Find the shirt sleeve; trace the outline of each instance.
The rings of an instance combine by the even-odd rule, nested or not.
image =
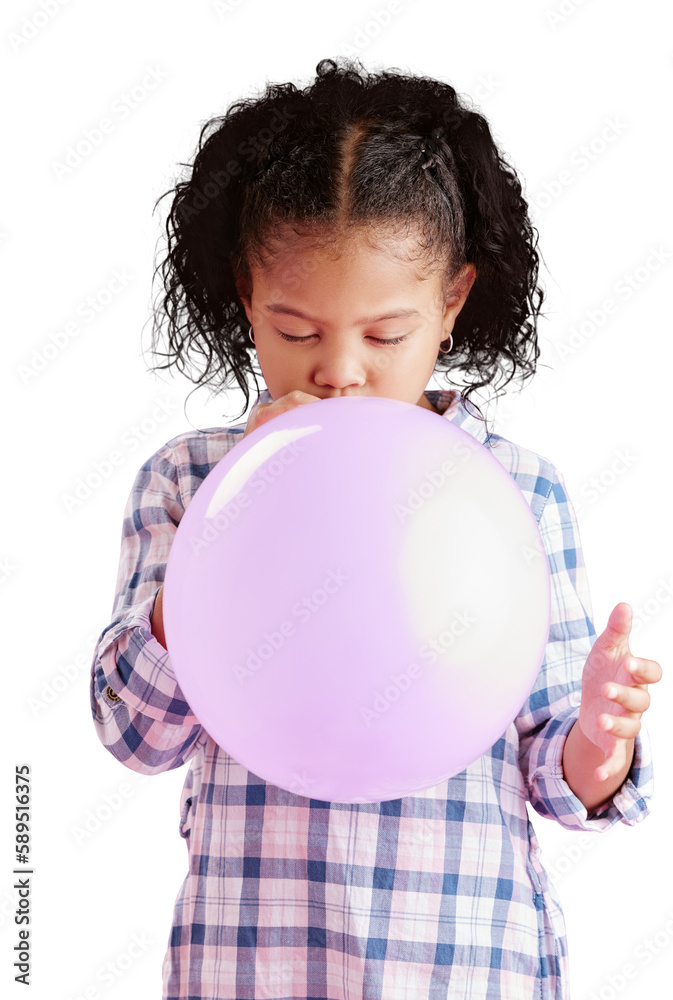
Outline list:
[[[632,766],[623,784],[606,803],[589,812],[565,781],[562,760],[566,738],[579,715],[583,666],[597,636],[592,620],[592,607],[576,516],[560,473],[554,469],[555,474],[539,525],[549,563],[551,582],[551,610],[550,629],[544,656],[536,682],[514,723],[519,735],[519,765],[531,805],[540,815],[557,820],[565,829],[604,831],[619,821],[629,825],[642,821],[650,812],[648,804],[653,794],[653,773],[650,740],[643,722],[635,740]]]
[[[171,544],[184,510],[180,495],[178,474],[172,449],[167,444],[141,466],[137,474],[124,511],[120,559],[111,622],[102,632],[95,648],[91,670],[90,699],[95,729],[102,744],[118,760],[134,771],[153,774],[179,767],[192,757],[207,738],[207,734],[191,710],[177,682],[168,653],[151,631],[151,617],[156,596],[164,577]]]

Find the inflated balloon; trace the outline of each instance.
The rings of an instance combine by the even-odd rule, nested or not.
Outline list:
[[[383,801],[417,793],[457,774],[489,749],[505,732],[532,690],[544,653],[550,623],[550,583],[548,562],[535,517],[514,479],[485,446],[447,419],[417,405],[380,397],[339,397],[304,404],[275,417],[240,440],[211,471],[192,498],[178,526],[167,563],[163,599],[164,631],[174,673],[191,709],[216,743],[255,775],[290,792],[319,800],[352,803]]]

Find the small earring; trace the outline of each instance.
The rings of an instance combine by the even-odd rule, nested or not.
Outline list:
[[[441,344],[439,349],[441,353],[448,353],[451,351],[453,344],[453,340],[452,335],[453,334],[449,333],[449,338],[450,344],[448,348],[446,349],[441,349]]]
[[[253,337],[253,329],[251,325],[249,328],[249,339],[251,340],[252,344],[256,346]]]

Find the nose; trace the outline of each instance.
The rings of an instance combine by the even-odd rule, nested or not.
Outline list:
[[[312,376],[315,385],[325,389],[344,390],[350,388],[359,388],[367,383],[367,372],[362,362],[358,359],[353,351],[346,346],[328,346],[322,343],[320,357],[313,359],[314,365]]]
[[[314,367],[312,375],[314,384],[323,388],[339,390],[360,388],[387,371],[392,363],[392,359],[385,348],[373,351],[366,361],[357,356],[357,352],[345,345],[340,346],[321,344],[320,358],[314,358]]]

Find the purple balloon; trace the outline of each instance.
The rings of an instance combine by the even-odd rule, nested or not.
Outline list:
[[[548,561],[535,517],[512,476],[483,444],[448,420],[416,405],[381,397],[340,397],[303,404],[268,421],[233,446],[200,485],[180,521],[168,559],[163,594],[164,632],[176,678],[194,714],[219,746],[256,775],[288,791],[320,800],[350,803],[385,801],[422,791],[462,771],[503,735],[530,693],[543,658],[550,624],[550,583]]]

